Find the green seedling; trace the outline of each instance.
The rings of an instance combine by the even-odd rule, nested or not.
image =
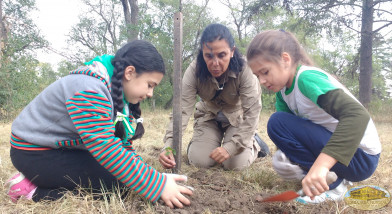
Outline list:
[[[170,147],[166,147],[165,149],[166,153],[164,154],[169,155],[170,155],[171,152],[173,155],[176,155],[176,150]]]

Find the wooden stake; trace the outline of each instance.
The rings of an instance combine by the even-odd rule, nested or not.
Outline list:
[[[182,15],[181,11],[174,14],[174,58],[173,87],[173,145],[176,152],[175,158],[176,166],[173,170],[174,173],[178,173],[181,169],[182,133],[182,108],[181,104],[182,86],[182,30]]]

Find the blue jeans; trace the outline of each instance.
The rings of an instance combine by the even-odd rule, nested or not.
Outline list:
[[[269,119],[267,127],[268,135],[278,148],[288,157],[290,161],[299,165],[303,170],[308,171],[311,167],[332,135],[332,133],[325,128],[308,120],[286,112],[276,112]],[[362,149],[358,148],[348,166],[343,165],[339,161],[330,169],[337,174],[338,178],[335,182],[330,185],[330,189],[334,189],[344,179],[355,182],[364,180],[373,174],[378,164],[380,154],[374,155],[370,155],[364,152]]]

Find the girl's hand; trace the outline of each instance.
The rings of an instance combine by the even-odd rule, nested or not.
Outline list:
[[[332,167],[337,161],[337,160],[330,156],[324,153],[320,153],[320,154],[311,168],[307,174],[303,179],[302,182],[303,192],[313,200],[316,196],[321,194],[329,189],[326,178],[327,178],[327,174]]]
[[[165,186],[163,191],[161,195],[161,199],[165,202],[165,204],[171,208],[177,207],[182,208],[183,208],[183,204],[188,205],[190,205],[190,201],[182,194],[192,195],[193,192],[188,188],[177,184],[176,181],[182,181],[186,182],[187,178],[187,177],[183,175],[173,174],[168,174],[162,173],[165,174],[167,178]]]
[[[218,148],[214,149],[210,155],[210,159],[211,158],[216,161],[216,162],[221,163],[228,159],[229,159],[230,156],[228,152],[222,147],[216,147]]]
[[[319,195],[324,192],[328,190],[329,190],[329,186],[327,185],[326,178],[326,173],[330,170],[327,168],[318,168],[317,170],[309,171],[305,177],[303,178],[302,183],[304,193],[308,196],[313,200],[315,196]]]
[[[162,151],[159,155],[159,161],[164,168],[166,169],[170,169],[175,167],[176,165],[175,159],[172,152],[168,151]]]

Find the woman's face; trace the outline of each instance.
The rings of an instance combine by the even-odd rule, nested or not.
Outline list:
[[[123,83],[123,89],[126,100],[130,103],[135,104],[140,102],[148,97],[152,97],[154,88],[159,84],[163,77],[162,73],[155,71],[149,72],[145,72],[140,74],[136,73],[135,66],[128,66],[125,70],[122,85]]]
[[[203,57],[206,63],[208,69],[211,75],[216,78],[220,77],[221,75],[227,71],[230,61],[230,60],[233,56],[235,47],[232,49],[230,48],[228,42],[224,39],[220,39],[222,40],[216,40],[212,42],[205,43],[204,42],[202,52],[203,50]]]

